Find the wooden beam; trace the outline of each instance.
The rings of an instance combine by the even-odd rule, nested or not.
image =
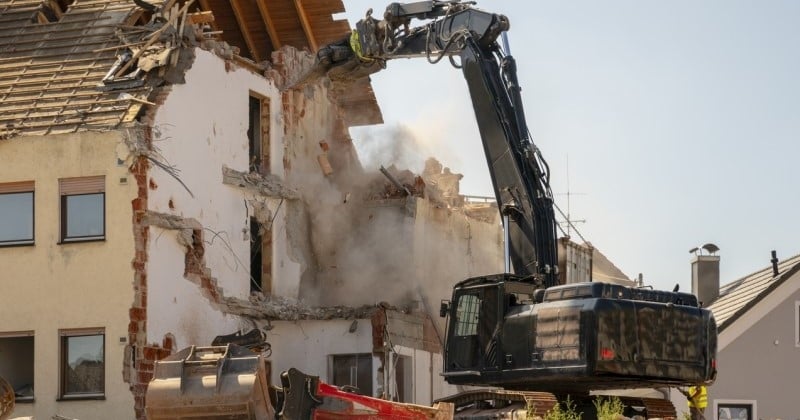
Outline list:
[[[310,23],[308,17],[302,4],[302,0],[294,0],[295,7],[301,22],[301,24],[309,44],[312,50],[312,52],[316,52],[318,50],[318,46],[315,38],[314,38]]]
[[[262,16],[265,26],[271,40],[274,50],[279,50],[282,44],[279,37],[272,20],[267,4],[267,0],[257,0],[258,7]]]
[[[208,1],[209,0],[199,0],[199,3],[203,11],[209,11],[213,12]],[[214,31],[219,31],[220,29],[216,21],[212,21],[213,22],[210,22],[211,26]]]
[[[253,59],[256,63],[262,61],[256,44],[247,26],[246,17],[239,2],[242,0],[230,0],[230,4],[237,22],[238,22],[239,26],[241,32]]]

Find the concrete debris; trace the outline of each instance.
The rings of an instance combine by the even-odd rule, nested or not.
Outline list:
[[[322,171],[325,176],[329,176],[333,174],[333,169],[328,158],[327,152],[322,154],[318,155],[317,159],[319,164]]]
[[[293,321],[300,320],[360,319],[370,318],[383,307],[369,304],[358,307],[338,306],[310,306],[300,301],[278,296],[266,296],[255,291],[248,300],[233,298],[225,298],[222,303],[225,311],[231,314],[255,319]]]
[[[166,214],[147,210],[142,217],[142,223],[143,225],[160,227],[165,229],[176,230],[193,230],[202,229],[202,225],[197,220],[190,218],[184,218],[176,215]]]
[[[368,200],[378,200],[394,198],[401,198],[410,196],[415,197],[425,197],[426,184],[421,177],[408,170],[399,170],[396,166],[392,165],[387,168],[382,168],[381,172],[387,178],[377,177],[370,183]]]
[[[249,173],[242,172],[223,166],[222,171],[224,184],[236,186],[268,197],[281,198],[292,200],[300,199],[300,195],[295,189],[288,186],[279,178],[271,174]]]

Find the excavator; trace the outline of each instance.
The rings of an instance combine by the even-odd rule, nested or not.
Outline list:
[[[505,232],[506,269],[504,273],[467,279],[455,285],[450,300],[441,302],[440,315],[446,318],[447,328],[442,375],[449,384],[482,388],[441,399],[438,411],[346,393],[294,369],[282,374],[282,389],[271,399],[276,417],[291,419],[318,418],[481,418],[479,411],[501,417],[525,407],[551,408],[568,400],[588,419],[596,418],[592,392],[636,388],[654,389],[713,383],[716,376],[717,327],[713,316],[692,294],[622,286],[597,282],[559,284],[556,220],[547,164],[533,141],[525,119],[515,60],[498,41],[511,25],[505,16],[477,9],[474,2],[454,0],[391,3],[380,20],[373,17],[371,9],[344,40],[319,49],[315,73],[327,75],[332,81],[345,84],[387,68],[387,62],[400,58],[423,58],[434,64],[445,58],[463,73],[471,99]],[[619,397],[626,407],[626,415],[653,418],[677,417],[675,407],[665,398]],[[442,416],[441,406],[449,405],[452,413]]]

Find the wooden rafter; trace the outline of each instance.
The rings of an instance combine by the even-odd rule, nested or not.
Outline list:
[[[239,2],[242,0],[230,0],[230,4],[243,37],[254,61],[258,62],[263,61],[258,50],[257,45],[247,25],[246,17]]]
[[[200,5],[203,11],[212,11],[212,10],[209,4],[208,0],[197,0]],[[212,21],[211,23],[210,21],[211,26],[215,31],[219,31],[220,30],[218,25],[216,21]]]
[[[272,20],[267,3],[267,0],[257,0],[257,4],[261,14],[267,31],[271,40],[273,47],[273,49],[278,50],[282,44],[280,38]]]
[[[318,46],[313,34],[309,20],[307,15],[305,9],[302,4],[302,0],[293,0],[297,12],[301,22],[302,27],[312,51],[316,52],[318,50]]]

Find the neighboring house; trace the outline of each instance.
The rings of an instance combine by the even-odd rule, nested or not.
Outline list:
[[[796,381],[800,374],[800,254],[778,262],[776,258],[771,266],[720,287],[719,278],[719,256],[699,254],[692,262],[692,279],[693,291],[701,301],[712,303],[708,306],[715,316],[718,326],[718,376],[714,385],[708,388],[708,406],[705,418],[716,420],[731,419],[796,419],[800,414]],[[673,400],[677,408],[686,410],[686,400],[674,391]]]
[[[189,345],[209,345],[215,336],[258,327],[272,344],[271,381],[276,384],[280,370],[293,366],[334,383],[358,385],[365,392],[424,404],[448,392],[440,378],[441,327],[431,317],[457,280],[502,271],[502,238],[496,205],[466,201],[458,193],[458,175],[432,163],[420,177],[392,170],[412,195],[397,190],[373,168],[361,167],[347,127],[383,121],[368,80],[334,83],[319,77],[301,81],[315,59],[310,52],[345,35],[350,25],[331,16],[344,10],[341,0],[265,1],[218,0],[152,1],[160,10],[144,10],[128,0],[0,0],[0,347],[0,374],[11,382],[18,394],[17,416],[117,419],[144,418],[145,396],[155,361]]]

